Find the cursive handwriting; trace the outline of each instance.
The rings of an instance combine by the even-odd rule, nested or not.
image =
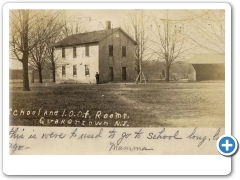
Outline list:
[[[196,135],[197,128],[195,128],[192,133],[188,136],[186,137],[189,139],[196,140],[200,141],[198,145],[199,148],[203,143],[204,143],[207,138],[207,136]]]
[[[152,132],[149,133],[147,139],[162,139],[166,140],[177,139],[183,139],[180,137],[178,137],[179,131],[178,129],[174,134],[175,135],[166,135],[164,134],[165,130],[165,128],[163,128],[162,131],[161,131],[157,134],[152,133]]]
[[[137,129],[117,128],[110,129],[106,128],[78,128],[78,127],[62,129],[63,128],[44,128],[42,127],[36,131],[36,127],[32,128],[26,127],[23,128],[19,127],[11,127],[9,130],[9,137],[10,141],[9,146],[10,154],[24,154],[24,149],[30,149],[33,151],[41,146],[44,148],[44,143],[56,143],[58,145],[60,142],[65,144],[74,144],[78,146],[80,140],[88,146],[90,144],[85,142],[87,141],[93,144],[91,148],[97,148],[96,144],[97,145],[102,144],[106,151],[153,151],[155,147],[159,148],[163,147],[164,151],[169,146],[162,146],[162,145],[174,142],[180,142],[176,144],[182,148],[181,143],[184,149],[186,145],[191,145],[190,150],[193,143],[188,141],[196,142],[195,148],[204,148],[209,146],[202,146],[208,142],[210,142],[211,147],[216,142],[223,133],[220,128],[217,129],[210,133],[207,129],[203,131],[197,128],[191,129],[179,129],[163,128],[155,130],[153,129],[135,128]],[[40,146],[36,145],[41,141]],[[190,148],[186,146],[186,151]],[[187,131],[187,134],[184,132],[181,131]],[[55,148],[54,144],[52,148]],[[208,150],[208,148],[203,150]]]
[[[52,133],[43,133],[42,136],[43,139],[49,139],[56,138],[54,139],[58,138],[62,139],[66,137],[66,134],[60,133],[59,134],[54,132],[50,132]]]
[[[9,143],[10,153],[10,154],[14,154],[15,151],[20,151],[24,149],[30,149],[30,147],[22,146],[24,145],[19,145],[16,143],[12,144],[14,143]]]
[[[19,129],[20,128],[14,128],[14,127],[10,130],[9,134],[10,138],[17,139],[24,139],[24,135],[22,133],[18,133]],[[24,130],[25,129],[21,130],[24,131]]]
[[[143,147],[137,146],[124,146],[116,145],[115,143],[111,142],[110,141],[110,146],[109,151],[113,151],[113,150],[117,151],[115,150],[122,151],[144,151],[153,150],[152,148],[148,148],[144,146]]]
[[[81,134],[80,132],[80,136],[78,133],[77,135],[78,128],[75,129],[75,130],[70,133],[70,135],[69,139],[73,138],[82,139],[97,138],[101,138],[102,136],[103,128],[101,128],[99,132],[96,134],[91,133],[90,135],[90,133],[88,134],[84,133],[86,134]]]

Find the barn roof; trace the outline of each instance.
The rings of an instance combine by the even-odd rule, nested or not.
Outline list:
[[[95,43],[99,42],[104,39],[111,35],[120,30],[122,32],[131,40],[136,44],[136,42],[126,33],[120,28],[111,28],[113,29],[105,30],[95,31],[84,33],[75,34],[67,37],[64,39],[55,44],[54,47],[63,47],[77,45],[86,44]]]
[[[222,54],[212,53],[214,54],[209,53],[206,53],[202,54],[194,54],[188,61],[188,63],[193,64],[218,64],[225,63],[225,56]]]

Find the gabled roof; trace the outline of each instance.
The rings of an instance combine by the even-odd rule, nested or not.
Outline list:
[[[188,63],[193,64],[218,64],[225,63],[225,55],[221,54],[213,53],[205,53],[201,54],[194,54],[188,61]]]
[[[126,36],[136,44],[136,42],[126,33],[120,28],[113,28],[113,29],[97,31],[95,31],[84,33],[76,34],[69,36],[55,44],[54,47],[63,47],[76,45],[87,44],[100,42],[102,40],[113,34],[119,30],[123,32]]]

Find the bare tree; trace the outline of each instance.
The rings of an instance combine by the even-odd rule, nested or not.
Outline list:
[[[188,10],[187,12],[191,17],[195,17],[191,22],[191,28],[194,33],[189,38],[192,44],[205,51],[215,53],[225,54],[225,11],[223,10],[204,10],[198,11]]]
[[[37,44],[30,52],[31,57],[29,62],[34,68],[38,70],[39,74],[39,82],[42,83],[42,71],[44,67],[45,66],[46,66],[51,70],[54,72],[54,74],[53,78],[55,78],[55,68],[54,54],[52,46],[55,42],[56,41],[52,42],[58,37],[61,37],[61,30],[64,25],[62,22],[61,17],[58,16],[61,14],[61,10],[56,12],[47,12],[43,13],[39,16],[37,18],[39,22],[36,26],[36,32],[35,30],[36,36],[35,35],[36,41],[44,35],[41,34],[45,33],[45,37],[42,38],[42,41]],[[53,67],[54,65],[54,69],[53,71]],[[44,21],[43,19],[44,16]],[[48,62],[50,61],[51,63]]]
[[[29,63],[33,68],[38,70],[39,76],[39,82],[42,83],[42,71],[44,67],[44,66],[46,63],[46,45],[43,43],[39,43],[41,44],[37,44],[30,52],[30,58]]]
[[[169,19],[169,13],[167,9],[166,13],[167,17],[165,18],[160,18],[154,15],[152,15],[152,19],[154,24],[152,31],[151,31],[153,35],[151,40],[152,44],[151,47],[153,52],[164,65],[166,69],[165,74],[166,72],[165,80],[169,83],[170,71],[171,66],[176,60],[180,60],[184,57],[184,53],[189,50],[184,47],[184,46],[186,35],[184,31],[184,27],[181,22],[175,22],[170,20],[172,19]]]
[[[64,38],[74,34],[80,33],[89,32],[91,28],[90,25],[91,22],[93,21],[91,17],[82,17],[81,14],[80,15],[78,11],[70,11],[72,12],[68,12],[68,14],[63,14],[61,21],[62,24],[61,33],[62,38]]]
[[[48,40],[46,42],[47,49],[46,50],[46,65],[49,69],[50,71],[51,69],[52,73],[53,82],[56,82],[56,70],[58,67],[58,63],[56,63],[60,60],[55,56],[54,52],[55,48],[53,46],[55,43],[62,39],[62,37],[59,31],[59,34],[55,33],[57,34]]]
[[[78,32],[78,22],[76,21],[70,21],[66,18],[63,18],[63,22],[62,33],[64,37],[67,37],[74,34]]]
[[[36,14],[36,19],[38,23],[36,23],[35,27],[36,27],[34,32],[33,32],[35,35],[33,41],[37,41],[40,39],[42,40],[34,46],[33,47],[29,52],[30,52],[29,64],[35,69],[37,69],[39,73],[39,82],[42,83],[42,71],[45,64],[46,48],[46,44],[43,42],[46,40],[44,36],[48,34],[43,35],[45,30],[46,31],[47,31],[45,28],[45,20],[43,20],[43,17],[41,13],[40,12],[37,16]]]
[[[43,60],[42,56],[44,55],[43,51],[45,50],[44,44],[46,40],[50,38],[55,34],[50,30],[54,28],[58,25],[58,18],[62,11],[58,11],[30,10],[12,10],[10,13],[10,18],[11,40],[10,42],[12,51],[18,60],[22,62],[23,66],[23,91],[30,91],[28,75],[29,55],[31,51],[31,60],[36,64],[39,70],[41,66],[39,63],[40,61],[42,65]]]
[[[29,85],[28,72],[28,66],[29,46],[29,25],[30,27],[29,20],[29,10],[13,10],[15,11],[11,11],[10,17],[11,21],[10,20],[11,35],[11,39],[12,51],[18,60],[22,63],[23,69],[23,91],[30,91]]]
[[[145,15],[145,14],[143,10],[136,10],[129,12],[127,17],[127,21],[124,21],[124,30],[134,38],[137,44],[135,47],[135,68],[137,72],[138,76],[142,71],[142,65],[143,60],[147,60],[148,56],[148,53],[147,53],[149,49],[148,42],[147,25],[149,17]],[[140,75],[140,82],[142,81],[142,77]]]

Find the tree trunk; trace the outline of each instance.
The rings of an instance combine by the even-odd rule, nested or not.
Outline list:
[[[29,53],[28,48],[28,30],[29,14],[29,10],[22,10],[23,14],[23,39],[22,37],[23,43],[23,50],[24,48],[22,60],[23,68],[23,91],[30,91],[29,85],[28,68],[28,57]]]
[[[53,78],[53,82],[56,82],[55,72],[55,68],[53,68],[52,73]]]
[[[25,52],[23,56],[23,62],[22,60],[23,70],[23,91],[30,91],[29,84],[28,68],[28,60],[27,62],[28,58],[28,54],[27,53],[29,52]]]
[[[170,71],[170,66],[166,66],[166,76],[165,81],[168,82],[169,82],[169,81],[170,77],[169,79]]]
[[[38,68],[39,76],[39,82],[42,83],[42,69],[40,68]]]
[[[140,63],[139,59],[136,59],[135,62],[136,67],[137,77],[139,76],[140,70]],[[140,76],[137,81],[137,83],[140,82]]]
[[[51,58],[52,66],[52,70],[53,82],[56,82],[56,75],[55,77],[56,69],[56,65],[54,59],[54,48],[52,48],[51,51]]]

